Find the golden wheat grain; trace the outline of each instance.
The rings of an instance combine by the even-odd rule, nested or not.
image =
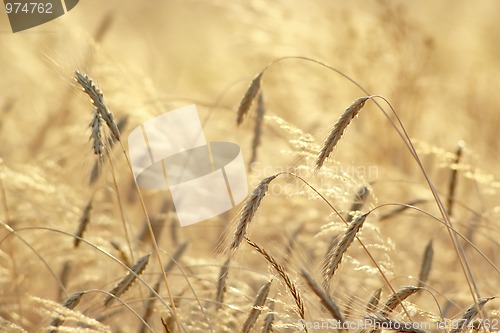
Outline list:
[[[311,290],[319,297],[323,305],[333,317],[335,319],[341,323],[344,323],[345,319],[341,312],[340,308],[338,306],[330,296],[323,290],[305,270],[301,270],[301,274],[306,281]]]
[[[112,295],[107,295],[104,302],[104,306],[109,306],[114,300],[122,295],[131,285],[134,282],[138,275],[142,274],[149,260],[150,254],[148,254],[136,260],[137,261],[131,269],[132,272],[129,271],[125,277],[109,292]]]
[[[78,247],[80,243],[80,239],[85,231],[90,221],[90,215],[93,208],[93,199],[91,198],[84,209],[84,210],[79,222],[78,228],[75,234],[74,243],[74,248]]]
[[[96,111],[102,118],[106,123],[111,133],[116,140],[120,141],[120,132],[116,123],[114,117],[112,113],[105,104],[103,95],[99,88],[95,85],[92,79],[87,75],[77,70],[75,74],[76,81],[80,84],[84,91],[91,99]]]
[[[427,245],[425,249],[421,267],[419,277],[419,281],[418,286],[419,288],[423,287],[426,283],[432,266],[433,256],[433,244],[432,240],[430,240]]]
[[[365,220],[369,213],[365,213],[357,217],[354,221],[350,223],[341,240],[331,252],[326,257],[323,269],[324,277],[323,286],[328,292],[330,284],[330,281],[334,274],[337,268],[340,264],[344,255],[352,243],[357,234],[361,228]]]
[[[316,161],[316,169],[320,169],[342,136],[343,133],[351,121],[358,113],[362,108],[369,97],[362,97],[357,99],[346,109],[342,115],[338,120],[331,131],[329,135],[324,142]]]
[[[405,286],[400,289],[391,295],[389,297],[384,304],[380,312],[380,316],[386,317],[400,304],[407,298],[412,295],[418,292],[422,288],[411,286]]]
[[[236,250],[239,246],[243,240],[247,232],[248,225],[252,220],[263,198],[268,190],[269,185],[271,181],[275,179],[279,175],[277,174],[272,176],[265,178],[258,184],[252,192],[246,203],[241,215],[238,225],[235,231],[233,240],[230,246],[230,250]]]
[[[260,315],[262,310],[261,310],[265,303],[271,287],[272,280],[270,280],[260,288],[258,292],[254,302],[251,310],[246,320],[243,325],[241,333],[248,333],[254,325]]]
[[[287,273],[285,268],[276,261],[274,257],[273,257],[264,249],[258,245],[254,242],[245,237],[245,241],[266,259],[281,277],[285,283],[289,290],[296,304],[300,317],[305,320],[304,314],[305,314],[304,310],[304,306],[301,295],[298,288],[296,286],[292,281]]]
[[[240,103],[237,113],[237,125],[240,125],[248,112],[252,104],[260,89],[262,73],[260,73],[253,79],[243,98]]]
[[[495,298],[496,297],[490,297],[486,298],[480,298],[477,303],[477,305],[473,304],[466,310],[462,316],[458,321],[458,327],[454,328],[449,332],[452,333],[459,333],[463,331],[464,329],[470,322],[482,309],[487,302]]]

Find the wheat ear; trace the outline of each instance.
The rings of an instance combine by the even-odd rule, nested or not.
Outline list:
[[[264,118],[265,111],[263,94],[262,91],[259,95],[257,102],[257,113],[255,121],[254,134],[252,142],[252,150],[251,157],[249,161],[249,169],[251,168],[253,163],[257,160],[257,150],[261,143],[262,129]]]
[[[245,237],[245,241],[266,259],[281,277],[285,283],[289,290],[296,304],[300,317],[305,320],[304,313],[304,306],[301,295],[297,287],[292,281],[289,276],[284,267],[277,262],[274,257],[273,257],[264,249],[252,241]]]
[[[268,190],[269,185],[271,181],[275,179],[279,175],[278,174],[271,176],[264,179],[258,184],[252,192],[246,203],[241,215],[238,225],[235,231],[233,240],[230,246],[230,250],[236,250],[239,246],[243,240],[247,232],[248,226],[252,220],[261,202]]]
[[[62,303],[62,306],[71,310],[75,308],[78,304],[80,302],[81,298],[85,293],[83,292],[76,292],[67,297]],[[56,329],[51,329],[47,332],[50,333],[54,333],[58,331],[57,328],[58,327],[64,322],[64,320],[60,318],[56,317],[51,320],[50,326],[56,328]]]
[[[369,213],[365,213],[365,214],[358,216],[355,220],[350,223],[341,240],[331,252],[327,256],[324,266],[323,270],[324,276],[324,288],[328,291],[329,289],[330,281],[341,262],[344,255],[352,243],[357,234],[361,228],[365,220]]]
[[[273,310],[274,312],[275,304],[273,300],[269,300],[268,306],[269,310],[268,315],[267,313],[266,317],[264,321],[264,324],[262,328],[262,333],[270,333],[273,331],[274,315]]]
[[[373,312],[376,310],[380,300],[381,294],[382,289],[380,288],[376,290],[370,298],[367,304],[366,308],[366,312]]]
[[[90,218],[91,212],[93,208],[93,198],[91,198],[84,209],[83,213],[80,219],[78,228],[75,234],[74,243],[74,248],[78,247],[80,243],[80,239],[85,231],[90,221]]]
[[[422,288],[411,286],[405,286],[400,289],[391,295],[386,301],[383,307],[380,312],[380,316],[386,317],[400,304],[407,298],[412,295],[418,292]]]
[[[320,299],[323,305],[333,317],[341,323],[344,323],[345,319],[341,312],[340,308],[338,306],[333,300],[314,280],[306,271],[302,270],[301,269],[301,273],[310,288]]]
[[[243,98],[240,103],[237,113],[237,125],[240,125],[248,112],[252,104],[260,89],[262,74],[260,73],[253,79]]]
[[[425,249],[419,276],[419,280],[418,287],[423,287],[426,283],[428,279],[430,271],[432,266],[433,256],[433,244],[432,240],[430,240],[427,245]]]
[[[271,287],[272,280],[270,280],[260,288],[258,292],[251,310],[244,324],[241,333],[248,333],[254,325],[258,318],[261,313],[262,308],[265,303]]]
[[[362,97],[355,100],[344,112],[338,120],[331,131],[329,135],[324,142],[316,161],[316,169],[320,169],[342,136],[343,133],[351,121],[358,113],[362,108],[369,97]]]
[[[116,123],[114,117],[112,113],[106,105],[104,99],[102,92],[100,90],[89,76],[77,70],[75,73],[75,77],[76,81],[80,84],[86,94],[91,98],[92,102],[95,107],[95,112],[102,117],[102,118],[106,123],[110,131],[116,140],[120,141],[120,132]]]
[[[215,301],[216,303],[216,310],[219,310],[223,303],[225,293],[227,288],[226,283],[230,266],[230,264],[232,256],[229,256],[228,258],[221,267],[218,279],[216,295]]]
[[[142,274],[149,260],[150,254],[148,254],[136,260],[137,261],[131,269],[123,279],[109,292],[111,294],[106,296],[104,303],[105,306],[109,306],[114,300],[116,298],[120,297],[131,285],[134,282],[138,275]]]
[[[496,297],[491,297],[487,298],[480,298],[477,303],[477,306],[476,304],[472,304],[464,313],[460,319],[458,320],[459,326],[451,330],[450,333],[459,333],[463,331],[464,329],[470,322],[482,309],[487,302],[495,298]]]

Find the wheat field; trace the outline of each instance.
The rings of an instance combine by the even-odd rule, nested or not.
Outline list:
[[[500,106],[500,42],[499,2],[456,1],[310,1],[106,1],[86,0],[60,18],[23,32],[12,34],[5,11],[0,10],[0,322],[1,332],[382,332],[497,332],[500,326],[500,227],[498,130]],[[195,103],[208,141],[225,141],[239,144],[245,161],[249,192],[247,199],[228,212],[191,226],[181,227],[169,192],[141,189],[133,179],[126,140],[133,129],[157,115]]]

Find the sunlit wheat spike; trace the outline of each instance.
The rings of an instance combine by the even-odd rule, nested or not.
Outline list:
[[[365,220],[369,213],[365,213],[365,214],[358,216],[355,220],[350,223],[341,240],[331,252],[326,257],[323,269],[324,277],[324,283],[323,287],[328,291],[329,289],[330,281],[341,262],[344,255],[347,251],[350,246],[361,228]]]
[[[131,285],[134,282],[138,275],[142,274],[149,260],[150,254],[144,256],[137,260],[133,267],[131,268],[132,272],[129,271],[125,277],[109,292],[112,295],[107,295],[105,299],[104,305],[109,306],[114,300],[116,298],[120,297]],[[134,272],[135,274],[131,273]]]
[[[320,169],[342,136],[345,130],[351,121],[358,113],[362,108],[369,97],[362,97],[357,99],[349,106],[338,120],[331,131],[329,135],[324,142],[316,161],[316,169]]]
[[[373,312],[376,310],[379,303],[382,289],[380,288],[376,290],[370,298],[367,304],[366,308],[366,312]]]
[[[227,288],[226,283],[230,266],[231,258],[233,257],[229,256],[228,258],[221,267],[218,279],[216,295],[215,301],[216,303],[216,310],[219,310],[223,303],[225,293]]]
[[[257,113],[255,121],[254,134],[252,142],[252,150],[251,157],[249,163],[249,168],[251,168],[253,163],[257,160],[257,150],[261,143],[262,129],[264,118],[265,110],[264,105],[263,94],[262,91],[259,95],[257,102]]]
[[[69,309],[73,309],[77,306],[81,299],[81,297],[86,293],[82,292],[76,292],[67,297],[62,303],[62,306]],[[56,317],[57,318],[52,318],[50,325],[51,327],[56,328],[60,326],[64,321],[63,319]],[[56,332],[59,330],[55,329],[51,329],[53,328],[49,329],[48,333]]]
[[[240,103],[237,114],[237,125],[240,125],[248,112],[252,104],[260,89],[262,73],[260,73],[253,79],[243,98]]]
[[[422,288],[411,286],[405,286],[400,289],[390,296],[389,297],[384,304],[379,314],[385,317],[389,315],[393,310],[407,298],[412,295],[419,291]]]
[[[459,333],[463,331],[464,329],[470,322],[482,309],[487,302],[495,298],[496,297],[490,297],[486,298],[480,298],[477,303],[477,305],[473,304],[466,310],[462,316],[458,321],[458,327],[455,328],[450,331],[450,333]]]
[[[372,314],[364,318],[364,323],[370,323],[373,328],[372,332],[380,332],[382,328],[388,330],[392,330],[403,333],[429,333],[419,327],[415,323],[407,322],[403,322],[395,321],[389,318],[376,314]]]
[[[262,333],[270,333],[273,331],[274,315],[273,310],[274,312],[275,304],[273,300],[269,300],[268,305],[269,311],[265,318],[263,327],[262,328]]]
[[[251,310],[244,324],[241,333],[248,333],[254,325],[260,315],[262,310],[261,310],[265,303],[271,287],[272,280],[270,280],[260,288],[258,292]]]
[[[93,206],[92,202],[93,200],[91,199],[86,206],[82,215],[79,222],[78,228],[75,234],[74,243],[74,248],[78,247],[80,243],[80,239],[85,231],[90,221],[90,217]]]
[[[333,318],[337,320],[341,323],[344,323],[345,319],[341,312],[340,308],[338,306],[333,300],[314,280],[306,271],[302,270],[301,269],[301,273],[310,288],[320,299],[323,305],[333,317]]]
[[[278,174],[265,178],[255,187],[247,201],[243,210],[230,247],[231,250],[235,250],[238,248],[247,232],[248,225],[252,220],[258,208],[268,189],[270,182],[276,178]]]
[[[297,287],[292,281],[289,276],[284,267],[277,262],[275,258],[270,255],[267,251],[249,239],[245,237],[245,241],[266,259],[276,271],[284,281],[292,296],[296,304],[300,317],[305,320],[304,314],[305,314],[303,301],[300,293]]]
[[[110,131],[116,140],[120,141],[120,132],[116,123],[115,122],[114,117],[112,113],[105,104],[103,95],[99,88],[95,84],[92,79],[89,78],[89,76],[77,70],[75,74],[76,81],[81,85],[85,92],[91,99],[93,104],[96,108],[97,112],[102,118],[106,123]]]
[[[419,280],[418,287],[423,287],[426,283],[428,279],[430,271],[432,266],[433,256],[433,244],[432,240],[430,240],[427,245],[425,249],[421,267],[419,276]]]

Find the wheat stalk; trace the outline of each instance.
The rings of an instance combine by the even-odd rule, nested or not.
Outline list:
[[[344,255],[352,243],[357,234],[361,228],[365,220],[369,213],[366,213],[359,216],[353,221],[349,225],[342,238],[336,246],[327,256],[325,261],[323,270],[324,276],[324,288],[328,291],[329,289],[330,281],[334,274],[337,268],[340,264]]]
[[[235,231],[233,240],[230,246],[230,250],[236,250],[239,246],[243,240],[247,232],[248,225],[252,220],[258,208],[268,189],[270,182],[276,178],[278,174],[271,176],[264,179],[258,184],[252,192],[246,203],[241,215],[238,225]]]
[[[261,309],[265,303],[271,287],[272,280],[270,280],[260,288],[258,292],[254,302],[251,310],[244,324],[241,333],[248,333],[256,322],[258,318],[261,313]]]
[[[301,273],[310,288],[320,299],[323,305],[333,317],[341,323],[344,323],[345,319],[341,312],[340,308],[338,306],[333,300],[314,280],[306,271],[302,270],[301,269]]]
[[[304,313],[304,305],[299,291],[295,284],[292,281],[289,276],[284,267],[277,262],[267,251],[249,239],[245,237],[245,241],[266,259],[281,277],[285,283],[289,290],[296,304],[300,317],[305,320]]]
[[[343,133],[351,121],[358,113],[362,108],[369,97],[362,97],[355,100],[344,112],[338,120],[331,131],[329,135],[324,142],[316,161],[316,169],[319,170],[322,166],[342,136]]]
[[[244,118],[248,112],[252,104],[260,89],[262,73],[260,73],[253,79],[243,98],[240,103],[237,113],[237,125],[240,125],[243,121]]]
[[[116,298],[120,297],[131,285],[134,282],[138,275],[142,274],[149,260],[150,254],[148,254],[136,260],[137,261],[131,269],[127,274],[109,293],[106,297],[104,303],[105,306],[109,306],[114,300]]]

